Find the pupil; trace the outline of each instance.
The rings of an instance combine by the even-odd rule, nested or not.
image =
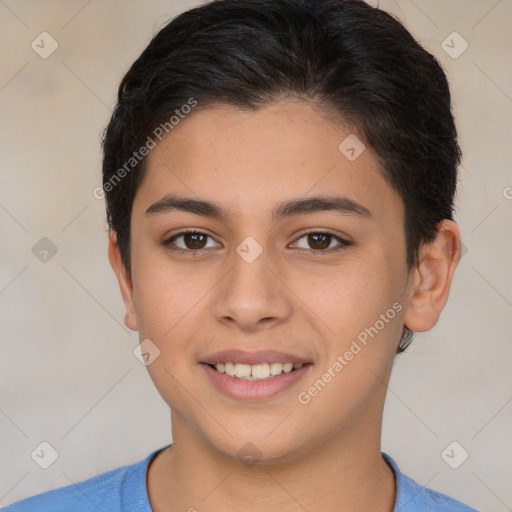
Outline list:
[[[312,235],[308,235],[311,237],[309,238],[313,240],[313,245],[317,245],[316,249],[324,249],[328,247],[330,242],[330,235],[318,234],[314,234]],[[319,237],[323,237],[324,241],[324,243],[318,243],[316,239]],[[317,246],[320,245],[320,247]]]
[[[203,248],[205,244],[201,245],[200,238],[205,238],[205,236],[201,234],[197,233],[193,234],[186,234],[184,238],[187,248],[194,250]],[[188,240],[192,239],[192,244],[188,243],[187,242],[187,238],[188,236]]]

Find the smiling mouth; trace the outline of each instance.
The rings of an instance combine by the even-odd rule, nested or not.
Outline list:
[[[281,363],[276,362],[270,363],[263,363],[254,365],[228,362],[207,365],[219,372],[238,379],[247,380],[266,380],[271,379],[285,373],[290,373],[305,366],[312,364],[310,363],[291,363],[293,362]]]

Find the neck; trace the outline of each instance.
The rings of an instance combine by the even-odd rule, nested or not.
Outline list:
[[[202,438],[192,434],[186,423],[178,417],[172,417],[173,445],[159,454],[150,467],[148,474],[148,494],[154,511],[175,510],[202,511],[246,510],[252,512],[262,512],[274,507],[282,511],[319,511],[356,512],[370,510],[381,512],[393,512],[395,501],[395,478],[392,470],[382,458],[380,448],[381,416],[357,424],[366,426],[351,430],[347,428],[333,436],[311,441],[301,452],[288,457],[286,461],[260,461],[255,464],[246,464],[222,453]]]

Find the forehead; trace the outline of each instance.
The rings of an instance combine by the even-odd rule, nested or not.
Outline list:
[[[219,105],[195,111],[179,123],[148,155],[145,177],[137,194],[134,209],[146,208],[167,194],[174,194],[219,203],[228,217],[232,214],[239,216],[255,215],[260,212],[275,219],[276,205],[286,199],[340,195],[365,207],[376,217],[392,213],[400,214],[402,205],[396,193],[382,176],[376,154],[362,143],[349,126],[328,120],[321,110],[303,101],[283,101],[255,110],[243,110],[229,105]]]

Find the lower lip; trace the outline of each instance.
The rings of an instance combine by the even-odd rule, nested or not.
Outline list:
[[[262,380],[248,380],[232,377],[224,373],[219,372],[206,364],[200,363],[206,373],[216,387],[230,397],[237,399],[251,401],[256,401],[271,398],[300,380],[309,370],[312,365],[311,363],[307,363],[302,367],[287,373],[282,373],[277,376]]]

